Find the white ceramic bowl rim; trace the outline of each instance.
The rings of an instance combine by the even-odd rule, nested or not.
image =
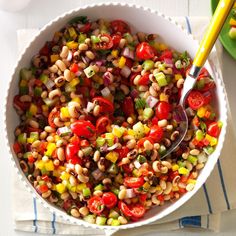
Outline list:
[[[101,229],[115,231],[121,229],[125,229],[132,228],[148,224],[158,220],[166,216],[174,211],[190,199],[199,189],[209,176],[215,165],[219,156],[220,155],[214,152],[211,156],[214,156],[214,164],[208,170],[208,174],[203,177],[201,183],[196,185],[194,189],[183,196],[178,200],[169,207],[161,212],[157,215],[149,218],[145,220],[141,220],[137,222],[126,224],[128,225],[112,226],[99,226],[95,224],[91,224],[81,219],[77,219],[67,214],[63,211],[44,200],[36,191],[33,187],[29,182],[23,172],[18,169],[15,161],[13,157],[14,153],[10,150],[13,149],[10,147],[7,129],[7,108],[9,93],[10,88],[12,84],[12,79],[8,85],[7,96],[5,102],[5,111],[4,109],[5,118],[4,122],[5,128],[4,130],[7,144],[7,148],[15,167],[18,175],[20,179],[26,187],[26,188],[33,196],[37,198],[42,205],[47,208],[50,212],[55,213],[69,223],[80,225],[87,227],[91,227],[95,229]],[[16,65],[12,74],[12,78],[15,73],[19,63],[22,59],[27,49],[31,46],[32,42],[36,40],[41,33],[41,32],[46,31],[48,27],[54,24],[55,22],[80,10],[97,7],[108,6],[117,6],[140,9],[157,15],[165,19],[173,24],[178,27],[185,32],[186,36],[190,37],[194,41],[196,41],[192,35],[185,29],[174,21],[174,20],[155,10],[152,10],[149,8],[132,4],[113,2],[115,3],[104,3],[94,4],[88,5],[74,9],[61,15],[50,22],[41,29],[37,35],[28,45],[22,53]],[[220,75],[216,70],[215,80],[218,80],[218,89],[221,91],[219,92],[225,96],[221,98],[225,109],[227,109],[226,97],[222,80],[220,79]],[[217,146],[219,154],[223,146],[223,143],[226,131],[227,121],[227,114],[225,114],[224,126],[223,126],[220,137],[221,139]]]

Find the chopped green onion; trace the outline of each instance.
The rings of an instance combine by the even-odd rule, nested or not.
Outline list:
[[[146,105],[146,101],[143,99],[137,99],[135,102],[135,108],[138,109],[143,109]]]
[[[96,44],[97,43],[101,42],[101,39],[98,37],[94,35],[92,35],[91,38],[92,43]]]
[[[203,149],[206,154],[209,155],[213,153],[215,149],[211,146],[207,146],[209,147],[204,147]]]
[[[113,174],[117,174],[118,172],[118,166],[117,168],[116,164],[113,163],[109,168],[107,171],[109,172],[107,173]]]
[[[116,195],[120,194],[119,193],[119,189],[115,188],[112,188],[111,191]]]
[[[147,71],[152,69],[154,66],[154,62],[151,60],[145,60],[142,65],[143,69]]]
[[[118,219],[119,215],[119,213],[117,211],[113,210],[111,210],[109,216],[108,215],[109,218]]]
[[[17,140],[18,142],[22,144],[26,143],[27,138],[27,134],[26,133],[22,133],[18,135]]]
[[[84,43],[86,38],[87,38],[86,34],[84,34],[80,33],[78,39],[78,43]]]
[[[98,184],[94,189],[96,192],[98,190],[103,191],[104,190],[104,186],[102,184]]]
[[[146,162],[147,161],[146,157],[142,155],[138,155],[137,159],[140,164],[142,164]]]
[[[85,197],[89,197],[91,194],[91,192],[89,188],[85,188],[81,191],[83,191],[83,196]]]
[[[27,80],[28,81],[32,76],[32,71],[30,69],[22,68],[20,71],[20,78],[23,80]]]
[[[190,155],[189,155],[187,159],[188,161],[194,165],[196,165],[197,161],[197,157]]]
[[[88,215],[83,218],[86,222],[93,224],[95,223],[95,215],[90,214]]]
[[[202,131],[201,130],[197,130],[196,133],[196,139],[197,141],[201,141],[204,137],[204,135]]]
[[[103,146],[104,145],[106,140],[104,138],[100,137],[99,136],[96,140],[96,146],[99,147]]]
[[[162,87],[167,85],[168,84],[166,78],[165,74],[163,72],[159,72],[155,74],[154,73],[154,77],[155,77],[157,81],[159,86]]]

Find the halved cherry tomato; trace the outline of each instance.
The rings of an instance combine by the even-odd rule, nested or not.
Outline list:
[[[111,124],[111,123],[110,119],[106,116],[101,116],[101,118],[100,116],[96,122],[96,128],[97,134],[100,134],[106,132],[106,127]]]
[[[147,86],[149,83],[150,82],[149,77],[150,74],[149,73],[145,73],[140,79],[138,82],[138,85],[142,85]]]
[[[41,177],[43,181],[49,182],[48,181],[50,180],[49,176],[45,174],[46,175],[44,175]]]
[[[134,204],[129,207],[130,209],[130,211],[133,217],[138,218],[144,217],[142,216],[144,215],[146,210],[145,209],[145,208],[142,204],[138,203],[136,204]]]
[[[187,99],[188,104],[193,110],[197,110],[199,108],[204,105],[204,96],[199,91],[193,90],[192,90],[188,96]]]
[[[95,214],[100,214],[104,209],[105,208],[102,198],[98,196],[94,196],[90,198],[87,203],[88,203],[88,207],[90,211],[91,212]]]
[[[86,24],[79,29],[79,31],[83,33],[87,33],[90,29],[91,28],[91,24],[92,23],[88,22]]]
[[[170,112],[170,104],[164,101],[160,101],[157,103],[156,110],[156,116],[159,117],[157,118],[161,120],[163,119],[167,119]]]
[[[117,48],[119,45],[121,38],[122,38],[121,35],[117,34],[114,34],[110,37],[112,37],[113,47],[113,48]]]
[[[22,148],[19,142],[15,142],[13,145],[13,149],[15,153],[16,154],[20,153],[22,150]]]
[[[56,108],[52,109],[52,110],[49,114],[48,119],[48,123],[52,128],[56,128],[57,127],[54,122],[54,119],[60,117],[60,111]]]
[[[82,147],[86,147],[90,146],[90,144],[88,140],[84,139],[85,140],[81,140],[80,145]]]
[[[142,203],[146,201],[147,197],[147,194],[140,194],[139,197],[140,202],[142,202]]]
[[[40,184],[39,189],[40,193],[44,193],[48,191],[48,186],[45,184],[41,185]]]
[[[117,197],[114,193],[110,192],[105,192],[102,196],[103,203],[104,203],[106,207],[110,208],[114,208],[112,207],[116,206],[117,202]]]
[[[209,91],[203,92],[202,96],[203,94],[204,100],[204,105],[206,105],[210,103],[212,99],[212,95],[211,91],[207,90]]]
[[[100,106],[100,113],[104,114],[105,113],[113,113],[114,111],[114,106],[112,102],[107,99],[106,99],[102,97],[94,97],[92,101],[96,103]]]
[[[28,162],[32,164],[33,163],[37,160],[31,155],[29,155],[28,158]]]
[[[125,157],[127,157],[127,155],[129,152],[130,151],[128,147],[124,146],[123,146],[119,149],[114,150],[117,152],[118,152],[119,156],[118,160],[119,159],[120,160]]]
[[[157,125],[153,125],[153,127],[152,125],[150,131],[149,136],[152,140],[153,139],[154,142],[160,142],[160,141],[163,137],[163,135],[164,133],[162,128]]]
[[[152,118],[152,125],[157,125],[158,124],[158,120],[157,116],[156,116]]]
[[[109,39],[105,42],[106,41],[102,41],[94,44],[94,48],[97,50],[105,50],[109,49],[113,47],[113,42],[111,36],[108,34],[103,34],[99,37],[105,37]]]
[[[142,60],[152,59],[155,55],[154,49],[146,42],[143,42],[139,44],[136,49],[136,54],[139,59]]]
[[[72,123],[70,127],[72,132],[76,134],[77,136],[81,137],[81,136],[86,138],[90,138],[90,137],[94,136],[94,135],[96,131],[94,125],[89,121],[82,120],[78,120],[73,123]]]
[[[119,201],[118,206],[118,207],[125,216],[129,217],[133,216],[133,215],[126,203],[122,202],[124,201]]]
[[[77,154],[80,148],[79,145],[70,143],[68,144],[67,144],[66,148],[65,152],[66,150],[66,160],[68,161],[74,158],[75,157],[79,158],[78,157],[78,156]]]
[[[124,181],[124,185],[131,188],[137,188],[141,187],[144,183],[144,181],[143,177],[125,177]]]
[[[118,32],[122,34],[129,32],[130,32],[130,26],[129,28],[128,24],[121,20],[115,20],[110,23],[111,24],[111,28],[113,33],[118,33]]]
[[[218,122],[213,122],[209,124],[207,130],[207,132],[209,135],[217,138],[219,135],[221,130],[218,124]]]
[[[125,98],[121,106],[122,108],[122,110],[127,117],[133,115],[134,113],[134,103],[132,98],[130,97],[125,97]]]
[[[130,164],[124,164],[121,162],[117,165],[120,166],[119,164],[121,163],[122,168],[125,173],[132,173],[133,170],[130,166]]]
[[[79,68],[78,64],[77,63],[73,63],[70,68],[70,71],[74,73],[78,72]]]
[[[168,50],[165,50],[161,53],[161,57],[160,55],[159,60],[170,59],[174,58],[173,57],[173,55],[172,51]]]
[[[152,138],[150,137],[143,137],[145,138],[141,138],[137,143],[138,148],[144,147],[143,146],[144,142],[147,140],[153,144],[154,142]]]

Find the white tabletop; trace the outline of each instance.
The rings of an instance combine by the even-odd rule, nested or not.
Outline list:
[[[39,28],[58,15],[73,8],[87,4],[101,2],[110,2],[106,0],[101,1],[97,0],[69,0],[65,1],[61,0],[39,0],[41,1],[32,0],[26,9],[15,13],[5,12],[0,10],[0,43],[1,67],[0,89],[1,87],[0,99],[0,103],[2,106],[6,91],[6,80],[9,80],[11,71],[16,61],[17,57],[16,30],[23,28]],[[11,193],[12,175],[12,164],[9,159],[3,140],[2,131],[0,134],[0,143],[1,157],[2,161],[0,165],[0,184],[1,188],[0,201],[0,236],[20,236],[37,235],[37,234],[14,231],[14,227],[12,215],[12,197]],[[127,2],[154,8],[167,15],[174,16],[210,16],[210,0],[135,0],[121,0],[118,2]],[[233,120],[236,121],[236,108],[235,104],[236,100],[236,93],[234,92],[236,87],[236,63],[225,50],[223,53],[223,75],[231,109]],[[221,236],[226,235],[236,235],[236,226],[235,222],[236,216],[236,211],[233,212],[227,212],[222,215],[221,232],[217,235]],[[159,235],[171,236],[190,235],[199,235],[199,231],[188,232],[182,231],[172,232],[160,233]],[[3,117],[2,112],[0,115],[0,123],[2,130]],[[205,235],[213,235],[213,233],[206,233],[200,232]]]

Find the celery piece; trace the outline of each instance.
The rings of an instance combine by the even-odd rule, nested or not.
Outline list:
[[[102,184],[98,184],[94,189],[96,192],[98,190],[103,191],[104,190],[104,186]]]
[[[166,78],[165,74],[163,72],[159,72],[155,74],[154,73],[154,77],[155,77],[157,81],[159,86],[162,87],[167,85],[168,84]]]
[[[154,112],[152,108],[145,108],[143,112],[143,116],[145,120],[147,120],[151,118],[154,114]]]
[[[111,210],[108,217],[110,218],[117,219],[118,219],[119,215],[119,213],[117,211],[113,210]]]
[[[97,216],[96,219],[96,224],[99,225],[105,225],[106,223],[107,218],[102,216]]]
[[[22,144],[26,143],[27,138],[27,134],[26,133],[22,133],[18,135],[17,140],[18,142]]]
[[[91,38],[92,43],[96,44],[97,43],[101,42],[100,38],[94,35],[92,35]]]
[[[78,43],[84,43],[86,38],[87,38],[86,34],[80,33],[78,39]]]
[[[142,65],[143,69],[147,71],[152,69],[154,66],[154,62],[151,60],[145,60]]]
[[[70,82],[69,84],[68,82],[65,86],[65,92],[69,93],[74,92],[76,91],[76,87],[75,86],[71,86]]]
[[[32,71],[30,69],[22,68],[20,71],[20,78],[23,80],[29,80],[32,76]]]
[[[141,98],[142,99],[137,99],[135,102],[135,108],[137,109],[141,109],[145,107],[146,105],[146,101],[145,100]]]
[[[195,156],[189,155],[187,159],[188,161],[194,165],[196,165],[197,161],[197,157]]]
[[[83,196],[85,197],[89,197],[91,194],[91,192],[89,188],[85,188],[81,191],[83,192]]]
[[[119,193],[119,189],[115,188],[112,188],[111,191],[116,195],[120,194]]]
[[[213,147],[209,146],[208,147],[204,147],[203,149],[206,154],[209,155],[213,153],[215,149]]]
[[[23,154],[23,158],[26,159],[28,159],[29,156],[32,155],[32,152],[27,152]]]
[[[49,78],[48,75],[44,74],[41,74],[40,79],[44,84],[47,84]]]
[[[44,101],[44,103],[48,106],[50,107],[54,105],[55,105],[55,104],[58,100],[58,98],[52,99],[46,98],[42,100]]]
[[[104,138],[100,137],[99,136],[96,140],[96,146],[99,147],[103,146],[104,145],[106,140]]]
[[[95,76],[95,72],[92,67],[93,66],[88,66],[88,67],[84,69],[84,72],[87,77],[88,78],[92,77],[94,74]]]
[[[112,226],[119,226],[120,224],[119,220],[115,219],[113,219],[111,225]]]
[[[83,218],[86,222],[88,222],[89,223],[94,224],[96,220],[95,219],[95,215],[90,214],[86,216]]]
[[[204,135],[202,131],[201,130],[197,130],[195,136],[196,134],[196,139],[197,141],[201,141],[204,137]]]

